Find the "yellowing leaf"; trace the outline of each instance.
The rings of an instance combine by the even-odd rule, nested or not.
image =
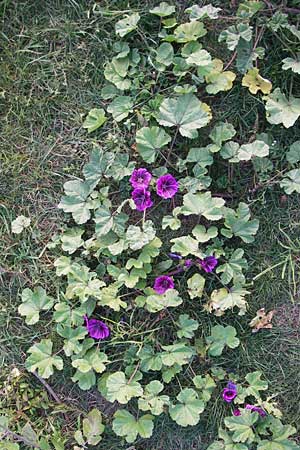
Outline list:
[[[272,88],[272,83],[268,80],[264,78],[259,74],[259,70],[257,68],[253,68],[248,70],[247,74],[245,74],[242,80],[242,86],[247,87],[252,94],[256,94],[259,90],[263,92],[264,94],[268,94],[271,92]]]
[[[229,71],[223,71],[223,62],[218,59],[214,59],[212,63],[213,63],[213,69],[205,76],[206,84],[207,82],[206,91],[210,94],[216,94],[221,91],[227,91],[231,89],[233,85],[233,81],[235,80],[236,76],[235,72]]]

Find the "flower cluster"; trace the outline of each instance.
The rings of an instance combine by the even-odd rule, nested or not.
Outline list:
[[[144,168],[140,168],[134,170],[130,178],[130,182],[133,188],[131,196],[133,200],[138,211],[144,211],[152,206],[153,202],[151,198],[151,194],[149,190],[150,183],[153,175]],[[174,197],[178,190],[178,183],[174,177],[170,174],[166,174],[158,178],[156,185],[156,191],[157,195],[165,199],[168,199]]]
[[[222,396],[225,402],[230,403],[237,397],[238,393],[237,385],[230,381],[229,381],[226,388],[224,388],[222,392]],[[253,412],[257,412],[261,417],[265,417],[266,413],[263,409],[259,407],[254,405],[246,404],[244,409],[250,410]],[[240,416],[241,414],[241,410],[237,408],[233,410],[233,415],[236,416]]]

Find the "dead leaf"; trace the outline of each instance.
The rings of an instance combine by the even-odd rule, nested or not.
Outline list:
[[[273,315],[275,314],[275,310],[272,310],[267,313],[265,312],[265,308],[261,308],[261,309],[257,311],[256,316],[253,318],[249,324],[252,329],[253,327],[252,332],[255,333],[257,332],[261,329],[271,329],[273,326],[271,322],[272,322]]]

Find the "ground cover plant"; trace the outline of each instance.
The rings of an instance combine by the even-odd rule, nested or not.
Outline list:
[[[287,14],[298,10],[297,5],[274,7],[258,1],[247,1],[221,8],[222,4],[178,5],[156,2],[144,8],[90,5],[87,16],[94,24],[106,17],[112,18],[108,56],[100,70],[104,78],[95,101],[82,114],[80,140],[90,151],[82,169],[64,183],[64,194],[57,206],[66,214],[61,231],[47,237],[45,244],[33,259],[33,272],[23,274],[17,309],[32,343],[22,345],[24,367],[35,376],[57,403],[60,420],[49,422],[56,434],[32,426],[32,418],[17,422],[12,409],[5,403],[0,425],[4,448],[20,448],[18,444],[41,448],[159,448],[261,449],[277,448],[300,448],[293,438],[299,416],[295,400],[299,387],[289,383],[292,401],[284,405],[285,394],[276,392],[272,381],[278,378],[271,352],[277,334],[270,334],[274,312],[269,307],[265,282],[278,268],[293,302],[298,302],[298,240],[292,235],[294,223],[278,228],[281,249],[279,260],[263,261],[269,254],[258,249],[261,244],[270,245],[266,230],[274,234],[275,216],[293,218],[293,202],[299,192],[299,140],[295,137],[300,110],[297,50],[299,35],[296,21]],[[11,239],[26,239],[34,228],[29,214],[21,214],[8,222],[9,210],[4,206],[3,218]],[[294,374],[298,371],[297,336],[279,337],[283,358],[295,357]],[[275,36],[282,47],[276,48],[275,68],[268,64],[269,42]],[[72,409],[68,402],[68,390],[75,390],[80,399]],[[40,277],[32,276],[44,255],[46,265]],[[52,379],[60,386],[64,403],[51,387]],[[280,204],[268,218],[268,205],[279,200]],[[5,265],[19,256],[8,253]],[[270,360],[264,371],[263,358]],[[258,297],[254,308],[250,299]],[[281,280],[274,287],[280,290]]]

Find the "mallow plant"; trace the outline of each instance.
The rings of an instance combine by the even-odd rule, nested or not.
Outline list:
[[[270,155],[270,144],[263,134],[243,143],[233,123],[215,120],[213,105],[237,83],[259,98],[264,107],[267,122],[292,127],[300,113],[299,98],[288,98],[264,76],[260,67],[264,49],[254,42],[253,22],[264,2],[246,1],[239,5],[235,24],[223,30],[212,45],[211,31],[214,21],[222,20],[222,10],[211,5],[188,7],[180,20],[173,6],[164,2],[150,10],[144,22],[137,11],[125,16],[115,24],[116,40],[113,46],[114,56],[104,64],[105,83],[101,91],[101,103],[87,114],[83,126],[93,137],[93,149],[82,171],[82,177],[67,181],[58,207],[68,215],[69,223],[60,235],[54,236],[49,246],[56,256],[54,267],[63,287],[56,299],[41,286],[25,289],[22,293],[19,311],[28,325],[35,325],[43,314],[50,315],[57,338],[53,341],[53,329],[47,336],[29,347],[26,368],[46,379],[65,366],[71,367],[71,378],[82,390],[97,389],[106,400],[119,406],[106,425],[128,443],[152,436],[157,417],[165,415],[182,427],[197,425],[210,402],[223,401],[228,414],[220,428],[219,438],[209,449],[243,450],[248,449],[299,449],[289,438],[296,430],[280,422],[281,413],[266,392],[268,387],[260,372],[251,372],[243,380],[215,366],[216,359],[224,352],[234,352],[241,340],[234,326],[223,324],[223,317],[244,316],[251,293],[246,279],[247,265],[245,246],[254,242],[259,225],[246,202],[237,202],[216,189],[213,177],[218,167],[234,164],[247,164],[250,168]],[[86,419],[84,432],[79,428],[75,434],[77,446],[97,445],[105,429],[100,412],[94,409]],[[291,192],[299,188],[299,169],[293,166],[281,183],[285,190]],[[219,58],[220,46],[238,55],[234,68]],[[148,34],[146,24],[148,20],[158,30],[155,36]],[[98,425],[96,436],[89,434],[89,420]],[[284,70],[297,70],[297,63],[286,61]],[[286,19],[284,29],[297,37],[296,32]],[[298,161],[295,150],[287,157],[295,166]],[[276,26],[268,17],[262,27]],[[98,135],[100,127],[106,132]]]

